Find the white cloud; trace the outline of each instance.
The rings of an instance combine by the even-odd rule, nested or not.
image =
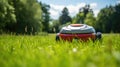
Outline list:
[[[64,5],[60,5],[50,4],[51,9],[55,10],[59,10],[58,11],[63,9],[65,6]]]
[[[117,3],[120,3],[120,0],[118,0]]]
[[[67,7],[69,11],[71,16],[73,16],[79,12],[79,9],[86,5],[85,3],[79,3],[81,4],[73,5],[68,5]]]
[[[50,10],[49,12],[50,12],[52,16],[55,16],[59,14],[58,12],[54,10]]]
[[[74,16],[78,13],[80,8],[85,6],[87,4],[85,3],[80,3],[76,5],[70,5],[64,6],[66,5],[60,5],[50,4],[51,8],[49,12],[51,13],[51,17],[54,19],[58,19],[59,16],[64,7],[67,7],[69,11],[70,16]],[[95,16],[99,11],[94,9],[97,7],[97,3],[91,3],[90,5],[93,10],[95,10],[94,14],[95,12]]]
[[[100,10],[94,10],[94,14],[96,18]]]
[[[95,17],[97,17],[98,13],[99,13],[100,9],[97,9],[97,5],[98,7],[97,3],[91,3],[90,6],[91,9],[93,9]]]
[[[50,8],[51,6],[49,13],[50,11],[51,16],[53,19],[57,19],[58,18],[61,11],[65,6],[63,5],[58,5],[50,4]]]
[[[97,7],[97,3],[91,3],[90,6],[93,10],[94,9]]]

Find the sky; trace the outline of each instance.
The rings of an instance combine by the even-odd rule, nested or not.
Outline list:
[[[50,7],[51,7],[49,11],[50,13],[51,18],[54,19],[58,19],[60,15],[62,10],[63,10],[64,7],[67,7],[69,11],[69,15],[72,17],[73,17],[78,13],[80,8],[84,7],[86,4],[90,4],[91,9],[93,9],[95,17],[96,17],[100,10],[101,9],[107,6],[112,5],[114,6],[115,5],[119,3],[120,3],[120,0],[37,0],[40,2],[50,5]]]

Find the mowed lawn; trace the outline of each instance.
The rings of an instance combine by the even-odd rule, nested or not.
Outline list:
[[[103,34],[103,37],[102,42],[97,41],[93,43],[92,41],[84,42],[79,42],[74,40],[73,42],[62,42],[64,41],[56,42],[55,39],[55,35],[49,34],[50,35],[46,35],[40,36],[42,35],[32,36],[22,35],[18,36],[12,35],[0,35],[0,67],[120,67],[120,34]]]

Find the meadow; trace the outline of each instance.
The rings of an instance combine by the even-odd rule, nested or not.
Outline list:
[[[102,41],[97,41],[93,43],[92,41],[84,42],[79,41],[67,42],[62,41],[58,42],[55,41],[55,35],[53,34],[49,34],[47,35],[43,35],[45,36],[39,35],[35,36],[19,35],[18,36],[12,35],[0,35],[0,67],[120,67],[120,34],[103,34],[103,36]]]

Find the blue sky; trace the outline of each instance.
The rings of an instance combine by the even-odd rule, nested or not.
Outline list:
[[[80,8],[87,4],[91,4],[90,5],[94,12],[95,16],[97,16],[97,15],[100,10],[101,9],[105,7],[110,5],[114,5],[120,3],[120,0],[37,0],[40,1],[43,3],[49,4],[51,7],[49,12],[51,13],[51,17],[54,19],[58,19],[59,16],[61,12],[64,7],[67,7],[70,13],[70,17],[71,15],[72,17],[76,15],[78,13],[79,9]]]

